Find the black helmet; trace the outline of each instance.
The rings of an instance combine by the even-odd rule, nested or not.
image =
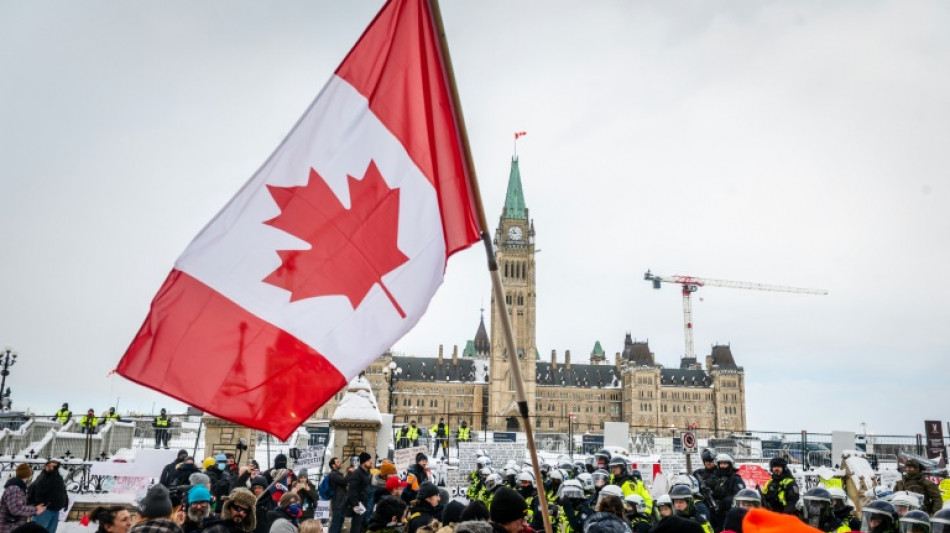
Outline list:
[[[874,500],[865,505],[862,510],[860,531],[870,533],[890,533],[896,530],[897,520],[898,516],[896,510],[892,504],[883,500]],[[879,522],[872,527],[871,522]]]
[[[770,468],[781,467],[784,469],[787,469],[788,463],[784,457],[778,456],[779,457],[774,457],[770,460],[769,465]]]
[[[637,469],[633,469],[630,473],[631,477],[636,480],[638,481],[642,481],[642,477],[641,472]]]
[[[831,495],[827,489],[820,487],[817,487],[807,490],[803,496],[804,503],[803,512],[803,519],[810,525],[816,528],[829,516],[832,504]]]
[[[609,465],[609,471],[613,474],[613,468],[619,466],[621,469],[621,476],[627,475],[628,471],[628,465],[627,460],[623,457],[619,456],[615,456],[610,460]]]
[[[756,490],[747,488],[739,491],[734,497],[734,506],[739,507],[744,501],[755,508],[761,507],[761,494]]]
[[[606,466],[610,461],[613,455],[607,449],[602,449],[595,453],[594,456],[595,466],[602,467],[601,463]]]
[[[715,453],[710,448],[704,448],[701,453],[701,457],[703,462],[715,462]]]
[[[685,485],[675,485],[670,489],[669,494],[671,500],[684,500],[689,502],[693,502],[693,494],[691,488]]]
[[[900,517],[899,522],[900,531],[910,533],[929,533],[931,530],[931,519],[927,513],[919,510],[912,510]]]
[[[933,515],[930,519],[932,533],[945,533],[950,532],[950,509],[942,509]]]

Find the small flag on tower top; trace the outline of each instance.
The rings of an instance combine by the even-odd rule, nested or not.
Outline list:
[[[514,137],[516,141],[520,136],[524,136],[528,133],[525,131],[521,131],[519,132],[515,132]]]
[[[116,369],[123,376],[216,416],[287,439],[307,418],[419,321],[442,280],[448,256],[478,241],[480,232],[449,84],[429,3],[425,0],[391,0],[387,2],[303,116],[265,164],[188,246],[153,300],[149,314]]]

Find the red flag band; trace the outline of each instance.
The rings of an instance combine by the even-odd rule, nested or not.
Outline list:
[[[519,131],[521,132],[516,132],[514,135],[516,140],[520,137],[526,135],[526,132],[524,131]]]
[[[430,8],[425,0],[391,0],[384,6],[285,140],[251,179],[187,247],[153,301],[144,323],[117,367],[119,374],[212,414],[287,439],[302,422],[419,321],[442,280],[448,256],[478,241],[479,231],[454,108]]]

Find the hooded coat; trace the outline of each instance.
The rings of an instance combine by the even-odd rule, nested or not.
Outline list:
[[[585,521],[583,527],[583,533],[632,533],[630,528],[626,521],[615,514],[610,512],[596,512]]]
[[[8,533],[17,527],[26,523],[30,518],[36,514],[36,507],[27,504],[26,492],[27,490],[26,483],[21,479],[15,477],[8,480],[4,485],[4,491],[2,497],[0,497],[0,533]]]
[[[223,504],[220,518],[209,523],[202,533],[249,533],[254,530],[257,524],[256,513],[256,498],[249,490],[238,488],[231,493]],[[235,504],[240,505],[249,509],[242,522],[234,522],[231,507]]]

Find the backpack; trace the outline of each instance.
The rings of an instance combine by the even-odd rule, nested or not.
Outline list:
[[[329,481],[329,475],[324,475],[319,484],[317,489],[320,500],[331,500],[334,495],[334,490]]]

